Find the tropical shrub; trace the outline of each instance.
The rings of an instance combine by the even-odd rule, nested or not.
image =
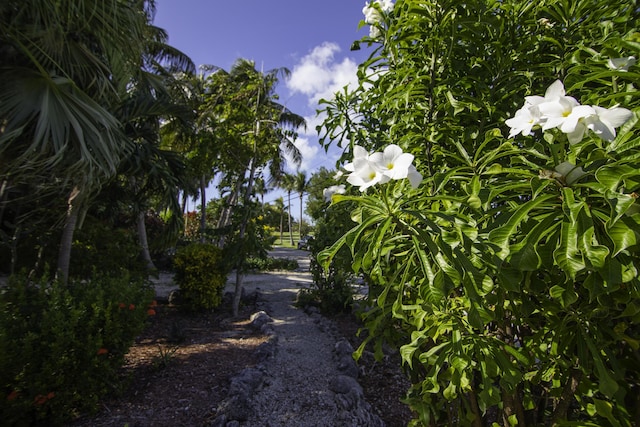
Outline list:
[[[294,271],[299,267],[298,263],[295,259],[287,258],[280,258],[268,257],[264,258],[254,257],[249,257],[246,262],[246,270],[253,270],[264,271],[283,270]]]
[[[351,310],[353,303],[353,287],[355,277],[350,268],[352,257],[346,247],[341,250],[333,256],[330,268],[325,269],[317,262],[316,257],[320,250],[333,244],[351,228],[353,223],[350,218],[350,212],[356,205],[347,203],[331,204],[331,194],[345,192],[345,185],[337,183],[335,176],[337,172],[322,168],[310,178],[307,188],[308,193],[307,212],[315,223],[313,233],[315,237],[310,248],[312,254],[310,268],[313,279],[313,285],[302,292],[297,299],[300,306],[313,305],[319,307],[322,312],[328,314],[339,313]]]
[[[193,243],[177,250],[173,263],[175,275],[174,280],[179,285],[181,300],[184,308],[195,311],[212,309],[219,306],[222,301],[223,293],[229,271],[229,265],[224,258],[222,249],[210,244]]]
[[[361,42],[373,44],[375,51],[360,68],[360,87],[325,104],[324,141],[350,139],[345,155],[347,182],[360,188],[362,196],[333,195],[334,203],[347,201],[359,204],[351,215],[357,225],[318,257],[327,268],[336,252],[347,246],[353,257],[352,271],[365,273],[370,283],[369,310],[364,313],[370,340],[384,340],[398,347],[414,384],[405,401],[419,414],[415,425],[636,425],[639,421],[640,283],[638,279],[640,224],[640,173],[638,119],[640,100],[636,86],[640,76],[631,57],[640,55],[640,35],[635,27],[639,11],[633,0],[607,4],[585,0],[538,1],[447,1],[399,0],[391,11],[387,1],[370,5],[378,11],[367,15],[367,22],[377,29]]]
[[[101,276],[108,275],[112,276],[127,275],[141,278],[146,277],[147,272],[140,256],[140,247],[137,241],[137,237],[133,231],[127,228],[115,227],[107,223],[91,217],[87,217],[82,227],[74,235],[74,241],[72,247],[73,262],[70,266],[70,276],[80,279],[90,279],[97,270]]]
[[[141,281],[131,281],[126,278],[96,278],[89,282],[71,282],[68,286],[45,278],[34,282],[21,275],[14,275],[0,293],[0,416],[6,425],[59,425],[79,414],[95,410],[99,399],[108,393],[117,391],[121,382],[119,374],[124,358],[136,335],[142,331],[153,294],[152,289]]]

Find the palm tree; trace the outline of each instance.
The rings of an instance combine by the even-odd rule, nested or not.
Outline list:
[[[295,176],[295,189],[299,195],[300,201],[300,209],[299,232],[299,236],[302,237],[303,210],[303,195],[307,188],[308,182],[305,172],[299,171]]]
[[[234,63],[229,73],[219,72],[213,76],[208,87],[208,97],[202,108],[209,116],[216,119],[216,137],[218,142],[220,167],[223,172],[236,179],[236,185],[231,186],[238,194],[235,199],[241,203],[245,212],[237,227],[239,243],[244,241],[249,219],[249,207],[256,179],[260,177],[263,169],[268,169],[272,177],[279,177],[283,172],[287,154],[296,163],[300,162],[301,154],[293,142],[297,136],[296,130],[305,124],[304,118],[296,114],[277,102],[278,97],[275,91],[279,78],[288,76],[289,72],[284,68],[276,69],[265,72],[256,70],[254,62],[241,59]],[[237,315],[242,287],[242,269],[246,255],[243,251],[239,251],[235,262],[237,274],[233,308],[233,312]]]
[[[152,0],[129,5],[117,0],[71,1],[43,0],[4,1],[0,10],[0,25],[3,29],[0,39],[0,64],[0,115],[3,125],[0,135],[0,155],[3,165],[0,187],[7,188],[18,182],[40,182],[39,191],[50,191],[51,185],[41,185],[44,179],[67,192],[67,212],[59,251],[58,268],[62,281],[67,279],[72,237],[77,222],[97,187],[115,174],[120,160],[132,147],[112,111],[129,84],[134,70],[140,67],[153,6]]]
[[[275,200],[275,205],[276,209],[280,214],[280,241],[282,244],[283,240],[283,224],[285,208],[284,202],[282,197],[279,197],[279,198]]]
[[[166,45],[166,33],[151,25],[155,8],[155,1],[125,2],[113,0],[7,0],[0,5],[0,64],[0,120],[3,124],[0,134],[0,159],[3,165],[0,180],[0,200],[11,202],[5,195],[17,188],[15,183],[27,183],[34,197],[64,192],[67,206],[58,258],[58,273],[63,282],[67,280],[72,238],[78,221],[86,211],[98,188],[116,174],[122,159],[134,151],[135,145],[118,112],[140,81],[143,71],[161,70],[161,62],[170,69],[189,67],[189,59]],[[157,82],[162,79],[156,78],[148,82]]]
[[[296,188],[296,180],[295,176],[289,174],[285,174],[281,176],[281,177],[279,186],[287,192],[288,202],[288,226],[290,239],[290,243],[293,247],[294,243],[292,229],[291,203],[291,194]]]

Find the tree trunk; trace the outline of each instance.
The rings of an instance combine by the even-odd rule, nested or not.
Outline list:
[[[200,182],[201,204],[200,230],[200,242],[204,244],[206,240],[205,236],[206,226],[206,180],[204,175],[203,175]]]
[[[243,201],[245,213],[244,214],[243,219],[240,225],[239,236],[239,240],[244,248],[246,246],[242,243],[245,237],[247,225],[249,221],[249,207],[253,184],[255,171],[255,162],[253,158],[250,163],[248,179]],[[246,256],[246,255],[242,249],[236,267],[236,280],[233,304],[233,317],[237,316],[239,312],[239,308],[242,292],[242,269]]]
[[[284,216],[284,209],[282,209],[280,213],[281,213],[280,224],[280,244],[283,244],[283,234]]]
[[[184,220],[184,228],[183,237],[187,237],[188,223],[189,225],[188,215],[187,208],[186,210],[187,204],[188,196],[186,192],[183,193],[182,209],[182,213]]]
[[[294,244],[293,236],[292,231],[292,227],[291,208],[291,202],[290,197],[291,193],[289,190],[288,195],[288,223],[290,238],[290,243],[292,247]]]
[[[302,236],[302,228],[303,204],[303,192],[300,192],[300,210],[299,229],[299,238],[303,237]]]
[[[68,281],[71,253],[73,238],[80,210],[80,201],[79,197],[80,191],[76,186],[70,194],[68,201],[68,208],[59,250],[57,268],[57,278],[65,285]]]
[[[567,418],[568,411],[573,400],[575,392],[581,380],[582,374],[579,370],[573,369],[570,377],[564,387],[563,392],[552,416],[552,426],[558,425],[560,421],[565,421]]]
[[[474,388],[468,394],[468,398],[471,411],[474,415],[474,419],[471,424],[474,427],[483,427],[482,416],[477,399],[477,397]]]
[[[139,243],[141,247],[141,253],[142,257],[146,264],[147,271],[153,271],[157,270],[152,260],[149,249],[148,242],[145,220],[145,212],[141,211],[138,215],[137,220],[137,231],[138,235]]]

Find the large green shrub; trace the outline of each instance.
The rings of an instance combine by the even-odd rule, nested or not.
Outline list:
[[[87,217],[80,229],[75,232],[72,248],[72,262],[70,266],[70,277],[85,279],[93,276],[94,271],[98,271],[102,275],[118,276],[123,274],[142,278],[147,275],[145,265],[140,256],[140,247],[137,241],[137,237],[133,230],[127,228],[117,227],[92,217]]]
[[[0,418],[5,425],[58,425],[81,413],[94,410],[99,398],[118,389],[118,372],[129,348],[144,326],[148,307],[153,295],[151,288],[141,282],[132,282],[125,277],[117,279],[102,278],[65,285],[43,279],[37,282],[28,281],[24,276],[12,276],[7,286],[0,291],[0,398]]]
[[[215,245],[195,243],[179,249],[176,254],[173,263],[175,274],[175,282],[179,285],[181,298],[184,308],[195,311],[212,309],[219,306],[222,300],[223,293],[229,271],[228,265],[224,258],[222,250]]]
[[[425,179],[416,190],[404,179],[370,187],[362,196],[334,196],[334,200],[355,202],[354,227],[320,258],[327,267],[339,249],[348,248],[353,256],[353,270],[364,273],[370,281],[370,309],[365,313],[370,340],[384,339],[398,348],[414,382],[406,400],[419,415],[418,425],[630,426],[639,424],[640,282],[638,278],[640,230],[640,186],[638,66],[622,70],[608,65],[610,59],[640,57],[639,10],[636,1],[546,0],[465,1],[398,0],[392,12],[378,13],[377,29],[368,40],[377,50],[360,68],[361,86],[352,93],[341,93],[326,107],[325,137],[350,139],[344,161],[353,161],[354,145],[363,146],[368,154],[394,143],[415,157],[413,163]],[[617,104],[631,111],[626,124],[616,123],[617,137],[607,138],[591,112],[588,120],[576,120],[573,127],[587,131],[579,137],[554,126],[510,138],[506,122],[523,104],[525,96],[543,96],[556,79],[580,105],[612,109]],[[365,156],[359,158],[355,169],[371,160]]]

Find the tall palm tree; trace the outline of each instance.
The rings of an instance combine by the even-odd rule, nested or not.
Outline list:
[[[300,203],[299,236],[302,237],[303,210],[303,195],[307,188],[308,182],[305,172],[299,171],[295,176],[295,191],[299,194]]]
[[[256,179],[260,177],[263,169],[268,169],[272,177],[279,177],[284,171],[285,158],[289,156],[296,163],[300,163],[301,155],[294,142],[297,135],[296,130],[305,124],[304,118],[296,114],[277,102],[278,97],[275,91],[280,78],[289,76],[289,71],[284,68],[270,70],[265,72],[256,70],[254,61],[240,59],[234,63],[229,73],[216,73],[210,80],[208,98],[202,109],[216,120],[216,136],[221,151],[219,156],[220,166],[224,173],[236,179],[235,191],[244,193],[237,200],[241,202],[245,212],[238,226],[238,241],[243,243],[249,220],[249,207]],[[238,310],[242,287],[242,268],[247,254],[238,251],[236,261],[236,286],[233,307],[234,315]]]
[[[279,186],[287,192],[288,202],[288,226],[290,239],[290,243],[292,246],[294,245],[292,224],[291,207],[291,193],[295,191],[296,187],[296,180],[295,176],[289,174],[285,174],[281,176],[281,177]]]
[[[276,210],[280,213],[280,241],[282,244],[283,240],[283,224],[285,208],[284,201],[282,197],[280,197],[275,200],[275,206]]]

